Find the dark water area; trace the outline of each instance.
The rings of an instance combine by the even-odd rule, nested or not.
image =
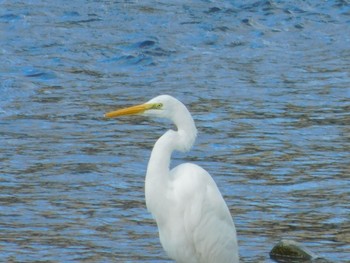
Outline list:
[[[231,211],[238,233],[241,262],[271,262],[268,253],[281,238],[289,238],[302,243],[314,252],[335,262],[350,262],[350,33],[350,1],[315,1],[97,1],[83,0],[71,1],[0,1],[0,262],[171,262],[161,248],[156,227],[144,204],[144,177],[151,148],[156,140],[170,125],[166,122],[139,117],[106,120],[102,114],[120,107],[144,102],[160,94],[171,94],[188,106],[196,122],[199,134],[194,149],[186,154],[175,153],[172,165],[187,161],[198,163],[213,176]]]

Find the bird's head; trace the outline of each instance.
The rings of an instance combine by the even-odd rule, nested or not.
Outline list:
[[[185,106],[178,100],[168,95],[160,95],[143,104],[138,105],[129,107],[106,113],[104,117],[112,118],[120,116],[129,115],[141,115],[153,117],[158,117],[168,119],[172,121],[178,129],[177,135],[179,135],[176,146],[176,149],[180,151],[188,151],[193,144],[196,137],[197,131],[193,120],[190,113]]]

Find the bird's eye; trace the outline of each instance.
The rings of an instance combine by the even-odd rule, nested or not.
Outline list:
[[[162,103],[155,103],[154,105],[153,103],[152,109],[160,109],[164,106],[163,105]]]

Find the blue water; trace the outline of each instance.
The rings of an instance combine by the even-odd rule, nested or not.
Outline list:
[[[185,1],[23,1],[9,0],[0,2],[0,262],[170,262],[159,243],[157,229],[145,207],[144,196],[144,176],[150,152],[155,141],[171,124],[141,117],[106,120],[102,114],[120,107],[144,102],[159,94],[171,94],[185,103],[193,114],[199,133],[197,142],[190,154],[174,154],[173,165],[187,161],[196,162],[211,173],[228,203],[237,228],[242,262],[271,262],[268,253],[281,238],[289,238],[300,242],[316,253],[335,262],[350,262],[350,180],[349,173],[350,125],[350,3],[346,1]]]

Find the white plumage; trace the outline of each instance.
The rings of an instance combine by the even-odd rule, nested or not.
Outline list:
[[[143,104],[112,112],[106,114],[107,117],[114,117],[132,114],[139,114],[170,119],[177,126],[177,131],[169,130],[158,139],[154,146],[148,165],[145,183],[145,194],[147,207],[157,223],[161,243],[168,256],[179,263],[238,263],[239,259],[235,227],[228,208],[212,177],[202,168],[197,165],[189,163],[182,164],[170,170],[170,161],[172,152],[176,150],[184,152],[190,150],[195,140],[197,132],[194,122],[187,108],[179,100],[167,95],[161,95]]]

